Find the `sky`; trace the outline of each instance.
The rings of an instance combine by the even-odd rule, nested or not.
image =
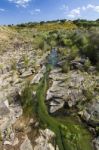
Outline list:
[[[80,19],[95,20],[99,18],[99,0],[0,0],[0,23],[1,25],[8,24],[16,24],[28,22],[43,21],[61,19],[65,19],[72,20],[80,18]]]

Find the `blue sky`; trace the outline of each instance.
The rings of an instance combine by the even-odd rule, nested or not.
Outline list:
[[[61,19],[71,19],[71,20],[79,18],[93,20],[99,18],[99,0],[0,0],[0,24],[16,24],[24,22],[35,21],[40,21],[44,20],[44,21],[48,20]]]

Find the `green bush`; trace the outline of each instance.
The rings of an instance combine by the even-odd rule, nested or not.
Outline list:
[[[63,74],[64,73],[68,73],[70,69],[70,65],[68,61],[67,61],[63,64],[62,69]]]
[[[70,56],[70,57],[72,60],[76,58],[79,54],[79,50],[76,45],[75,45],[71,47]]]
[[[87,72],[89,68],[91,66],[91,62],[90,62],[89,58],[87,58],[84,64],[84,68]]]

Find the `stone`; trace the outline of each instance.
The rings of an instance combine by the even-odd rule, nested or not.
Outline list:
[[[94,139],[93,142],[96,150],[99,150],[99,137],[98,137]]]
[[[46,71],[46,67],[44,66],[39,70],[38,74],[36,74],[31,82],[31,84],[38,84],[43,77],[43,76]]]
[[[53,104],[50,108],[50,113],[53,113],[62,108],[63,108],[64,104],[64,102],[60,102],[60,104],[54,105]]]
[[[33,150],[33,148],[30,141],[27,136],[26,136],[24,141],[23,142],[20,147],[20,150]]]
[[[0,105],[0,116],[4,116],[9,114],[10,112],[9,108],[8,108],[6,103],[8,102],[1,102]]]
[[[92,66],[90,66],[88,70],[88,72],[95,73],[96,71],[96,67]]]
[[[50,109],[49,108],[50,112],[54,112],[63,107],[65,102],[70,107],[72,107],[76,105],[77,103],[82,101],[83,102],[87,100],[87,96],[85,95],[83,91],[85,90],[86,92],[88,89],[92,89],[90,90],[94,91],[94,86],[96,83],[97,82],[95,78],[93,81],[93,77],[86,72],[82,73],[81,71],[75,71],[73,70],[65,74],[61,72],[60,68],[56,68],[51,71],[49,76],[51,80],[52,84],[50,88],[47,91],[46,100],[49,105]]]
[[[26,71],[21,75],[21,78],[24,78],[32,75],[32,71],[30,70]]]
[[[15,138],[13,144],[13,146],[15,146],[19,144],[19,142],[18,138]]]
[[[99,100],[94,100],[90,103],[89,103],[83,111],[83,116],[82,117],[89,123],[94,126],[95,126],[99,125]]]
[[[13,144],[9,141],[4,141],[4,145],[11,145]]]
[[[51,141],[55,138],[55,134],[50,130],[48,129],[44,129],[46,130],[39,130],[40,136],[35,140],[36,144],[36,147],[35,145],[34,150],[55,150],[54,145],[53,147],[52,143],[49,142]]]
[[[71,62],[71,67],[72,65],[73,69],[77,69],[82,70],[84,65],[79,61],[72,60],[74,61]]]

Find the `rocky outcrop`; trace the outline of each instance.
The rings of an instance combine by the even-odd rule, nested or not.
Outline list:
[[[64,104],[66,104],[70,107],[75,106],[79,101],[81,102],[86,101],[92,98],[93,95],[95,94],[94,89],[94,88],[96,84],[96,78],[95,78],[87,73],[86,72],[74,71],[70,71],[70,72],[66,74],[61,72],[61,69],[59,68],[52,70],[49,76],[52,82],[52,84],[50,88],[48,89],[46,99],[49,104],[50,110],[51,113],[56,112],[54,111],[61,109],[59,108],[63,108]]]
[[[32,150],[32,144],[26,134],[24,130],[25,127],[25,123],[21,124],[23,123],[18,122],[19,118],[22,117],[23,112],[22,107],[20,103],[20,99],[22,91],[28,80],[30,81],[33,77],[33,79],[31,82],[32,84],[37,83],[40,81],[46,71],[46,68],[44,64],[46,63],[46,57],[48,56],[49,52],[48,52],[43,55],[40,50],[31,50],[31,47],[27,52],[24,48],[20,50],[18,47],[17,51],[8,51],[0,56],[0,135],[2,139],[2,141],[0,141],[0,145],[4,145],[3,146],[2,150],[5,149],[5,150],[12,149],[28,150]],[[34,126],[37,127],[39,123],[37,121]],[[21,139],[23,135],[20,134],[24,134],[24,141]],[[36,91],[34,91],[32,95],[36,95]],[[40,57],[39,55],[40,52]]]

